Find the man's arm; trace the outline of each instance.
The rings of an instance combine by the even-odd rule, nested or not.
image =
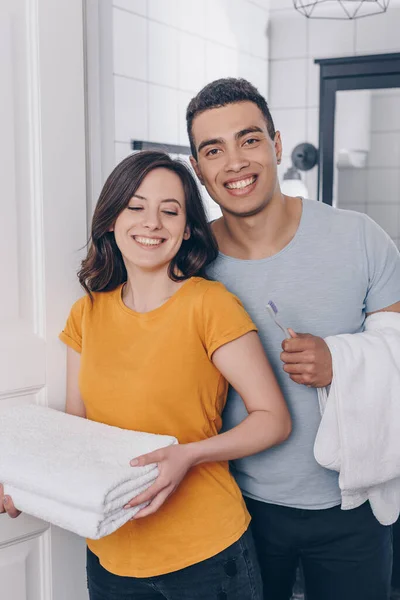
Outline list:
[[[331,354],[327,344],[322,338],[309,334],[296,333],[289,328],[291,339],[285,339],[282,343],[283,352],[281,354],[281,359],[284,364],[283,368],[294,382],[311,387],[324,387],[331,384],[333,375]],[[379,310],[367,314],[367,316],[381,312],[393,312],[400,313],[400,301]]]
[[[371,314],[375,314],[381,312],[395,312],[400,313],[400,301],[380,310],[369,313],[367,313],[367,317],[371,315]]]

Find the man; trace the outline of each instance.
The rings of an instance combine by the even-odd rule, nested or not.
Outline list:
[[[282,144],[265,100],[251,84],[242,79],[222,79],[205,86],[187,108],[187,124],[192,153],[191,162],[201,182],[222,210],[222,217],[212,224],[221,253],[210,269],[210,276],[222,282],[241,299],[258,327],[260,336],[288,403],[293,419],[293,434],[282,446],[235,462],[232,467],[253,518],[253,530],[264,580],[265,598],[269,600],[290,600],[297,566],[301,559],[308,600],[387,600],[389,596],[392,553],[390,528],[381,526],[372,514],[368,503],[352,511],[340,511],[341,499],[337,473],[321,468],[313,457],[313,446],[320,420],[316,388],[330,385],[332,378],[332,364],[330,352],[323,338],[329,335],[361,332],[368,313],[384,310],[400,312],[400,256],[389,237],[366,215],[335,209],[322,203],[282,195],[278,182],[277,167],[281,160]],[[244,406],[236,391],[231,390],[224,416],[224,427],[229,429],[246,417]],[[291,339],[286,339],[265,308],[270,299],[276,304],[280,321],[290,329]]]

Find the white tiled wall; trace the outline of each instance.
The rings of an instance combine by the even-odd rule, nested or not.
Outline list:
[[[315,65],[313,59],[360,54],[369,54],[400,51],[400,1],[392,0],[386,14],[349,21],[341,21],[308,19],[295,11],[292,0],[271,0],[269,30],[270,56],[269,103],[276,128],[280,130],[283,138],[284,158],[280,168],[282,176],[290,161],[289,157],[295,145],[307,140],[318,147],[319,70],[319,66]],[[398,154],[400,150],[397,140],[381,130],[377,135],[378,149],[387,141],[392,149],[390,158],[387,151],[379,156],[384,156],[386,161],[400,165]],[[304,174],[310,197],[316,197],[317,183],[317,167]],[[396,115],[386,121],[383,126],[385,132],[398,126],[400,112],[398,108]]]
[[[130,143],[132,139],[188,146],[185,117],[186,108],[191,98],[207,83],[217,78],[229,76],[241,76],[251,81],[263,95],[267,96],[268,74],[268,38],[269,0],[113,0],[112,7],[113,49],[113,73],[115,128],[114,143],[116,164],[131,152]],[[204,195],[210,218],[216,217],[220,212],[217,207],[205,193]]]
[[[268,73],[268,38],[269,0],[113,0],[113,68],[115,110],[115,160],[120,160],[130,152],[129,142],[133,138],[149,141],[188,145],[185,123],[185,110],[190,99],[208,82],[223,76],[243,76],[253,82],[263,95],[267,95]]]

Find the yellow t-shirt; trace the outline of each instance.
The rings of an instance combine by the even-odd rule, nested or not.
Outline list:
[[[185,282],[171,298],[158,308],[146,313],[138,313],[124,306],[121,295],[122,286],[111,292],[95,293],[93,306],[87,295],[74,304],[60,339],[81,354],[79,384],[88,419],[127,429],[175,436],[182,443],[196,442],[217,435],[221,427],[221,413],[226,401],[228,384],[209,359],[218,347],[256,329],[239,300],[225,289],[222,284],[194,277]],[[149,577],[175,571],[199,562],[217,554],[239,539],[247,528],[250,519],[239,489],[229,471],[227,461],[198,465],[191,469],[176,491],[156,513],[137,521],[130,521],[114,533],[99,540],[88,540],[88,546],[107,570],[120,576]]]

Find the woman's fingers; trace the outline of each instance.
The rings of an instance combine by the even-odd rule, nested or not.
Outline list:
[[[155,513],[164,503],[171,494],[173,490],[173,486],[169,486],[156,495],[148,506],[140,510],[132,519],[133,520],[139,519],[150,515]]]
[[[21,511],[17,510],[14,505],[12,499],[8,496],[4,496],[3,503],[4,506],[7,513],[9,517],[14,518],[18,517],[21,513]]]
[[[150,464],[154,464],[159,462],[164,459],[165,453],[162,448],[161,449],[145,454],[135,458],[130,461],[130,465],[134,467],[142,467]]]
[[[163,481],[156,480],[149,488],[134,498],[128,503],[123,507],[127,509],[152,500],[154,498],[167,486]]]
[[[3,503],[4,497],[4,489],[2,484],[0,484],[0,514],[5,512],[5,508]]]
[[[18,517],[22,512],[16,509],[10,496],[4,496],[4,489],[2,484],[0,484],[0,513],[7,512],[8,516],[12,518]]]

